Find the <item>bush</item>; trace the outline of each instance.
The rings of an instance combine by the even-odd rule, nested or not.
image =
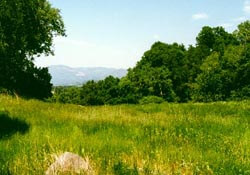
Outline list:
[[[11,94],[11,92],[4,88],[1,88],[0,86],[0,94],[7,94],[7,95]]]
[[[230,100],[243,100],[250,99],[250,86],[245,86],[247,87],[243,87],[242,89],[234,91],[231,92],[231,96]]]
[[[163,98],[155,96],[145,96],[147,97],[143,97],[140,101],[139,99],[139,104],[153,104],[151,103],[159,104],[164,102],[165,100]]]

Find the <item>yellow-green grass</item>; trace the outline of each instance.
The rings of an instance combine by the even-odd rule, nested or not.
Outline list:
[[[36,175],[43,174],[56,157],[65,152],[72,152],[89,159],[96,174],[165,174],[246,174],[250,174],[250,101],[234,102],[201,103],[175,104],[126,105],[114,106],[86,107],[74,105],[69,105],[46,103],[34,100],[24,100],[1,95],[0,100],[0,174],[25,175]]]

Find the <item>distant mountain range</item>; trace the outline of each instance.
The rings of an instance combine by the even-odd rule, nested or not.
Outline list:
[[[49,71],[52,76],[52,82],[54,86],[66,86],[77,85],[81,85],[87,81],[90,80],[101,80],[106,78],[107,76],[112,75],[112,76],[120,78],[126,75],[127,71],[126,69],[105,68],[103,67],[87,67],[73,68],[66,66],[58,65],[54,65],[56,66],[51,66],[49,67]]]

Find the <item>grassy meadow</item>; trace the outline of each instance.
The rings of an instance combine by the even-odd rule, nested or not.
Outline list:
[[[0,174],[23,175],[42,175],[58,155],[67,151],[78,154],[83,157],[88,158],[96,174],[115,174],[120,175],[153,174],[157,175],[174,174],[184,174],[188,175],[197,174],[224,174],[228,175],[239,174],[250,174],[250,101],[232,102],[173,104],[130,105],[87,107],[72,105],[54,104],[31,100],[18,99],[7,96],[0,96]]]

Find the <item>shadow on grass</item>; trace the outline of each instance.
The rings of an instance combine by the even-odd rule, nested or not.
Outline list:
[[[13,135],[18,132],[22,134],[24,134],[29,130],[30,126],[26,122],[19,119],[10,117],[8,113],[6,112],[1,112],[0,110],[0,140],[3,139],[7,139]]]

